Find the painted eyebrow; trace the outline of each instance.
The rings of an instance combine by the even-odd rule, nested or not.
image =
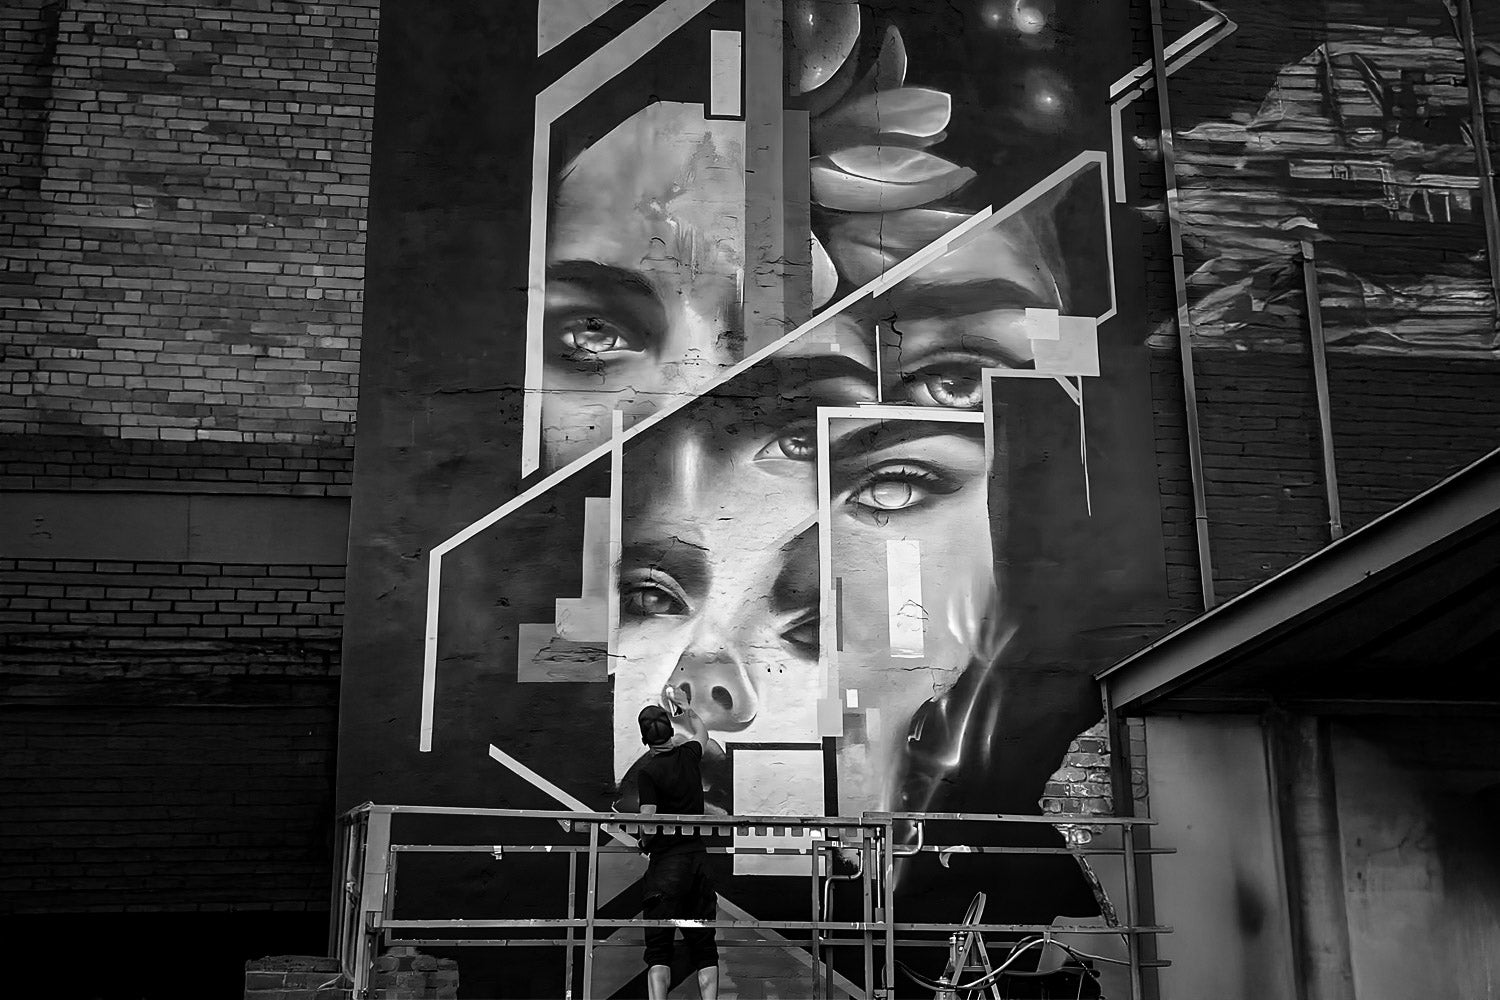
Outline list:
[[[675,537],[664,537],[627,543],[623,547],[618,569],[622,574],[633,569],[649,568],[670,575],[689,596],[700,597],[707,591],[712,577],[706,550],[690,541]]]
[[[920,319],[961,316],[995,309],[1032,307],[1058,308],[1059,304],[1055,299],[1010,279],[996,278],[920,286],[904,289],[899,285],[881,300],[884,311],[877,307],[876,312],[886,312],[879,319],[898,324],[904,319]]]
[[[548,264],[545,277],[549,283],[554,281],[586,286],[600,290],[621,292],[635,296],[649,298],[655,305],[660,303],[658,294],[651,282],[637,272],[595,261],[585,260],[566,260]]]
[[[839,464],[857,461],[872,453],[908,443],[942,437],[951,437],[962,440],[983,443],[983,424],[964,422],[912,420],[881,420],[872,425],[858,427],[841,435],[830,434],[830,461]]]

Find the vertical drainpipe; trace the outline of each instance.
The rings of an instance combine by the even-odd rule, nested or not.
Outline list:
[[[1204,610],[1212,609],[1216,603],[1213,580],[1213,571],[1192,348],[1192,324],[1188,303],[1171,119],[1167,68],[1164,50],[1161,0],[1151,0],[1153,65],[1160,123],[1160,146],[1163,168],[1176,304],[1176,321],[1183,377],[1186,421],[1200,577]]]
[[[1323,467],[1331,540],[1336,541],[1344,535],[1333,439],[1330,395],[1325,342],[1322,324],[1314,245],[1311,239],[1303,238],[1301,242],[1303,272],[1309,322],[1310,344],[1319,421]]]
[[[1493,301],[1500,316],[1500,210],[1497,206],[1494,172],[1489,146],[1480,67],[1475,44],[1471,0],[1449,0],[1449,11],[1454,15],[1463,52],[1470,103],[1472,133],[1479,176],[1481,181],[1481,203],[1484,216],[1487,252],[1491,279]]]

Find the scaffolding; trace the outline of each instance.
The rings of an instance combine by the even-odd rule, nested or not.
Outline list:
[[[807,971],[813,1000],[894,1000],[902,948],[984,949],[984,937],[1023,935],[1021,945],[1118,964],[1127,971],[1129,1000],[1145,1000],[1145,971],[1167,964],[1153,959],[1155,937],[1171,928],[1142,923],[1138,864],[1167,850],[1136,842],[1148,819],[1054,814],[1043,816],[958,813],[867,812],[858,817],[794,816],[688,816],[363,804],[342,816],[329,951],[340,959],[356,1000],[369,998],[373,963],[382,949],[401,946],[433,948],[477,947],[561,950],[558,997],[595,1000],[596,949],[642,945],[639,937],[619,931],[657,927],[715,927],[722,948],[779,948],[789,951]],[[1087,870],[1089,856],[1113,857],[1123,865],[1123,921],[1105,904],[1106,923],[1034,924],[982,922],[982,905],[955,922],[902,921],[897,912],[896,867],[899,860],[930,851],[944,862],[953,854],[1062,854],[1077,857]],[[639,838],[653,833],[704,836],[709,854],[776,855],[807,873],[809,919],[758,919],[721,897],[719,919],[708,921],[607,917],[600,913],[600,863],[611,854],[639,854]],[[396,916],[397,876],[403,857],[468,854],[504,859],[543,855],[566,859],[565,917],[403,918]],[[503,823],[509,832],[523,827],[525,834],[496,843],[422,843],[396,837],[393,822],[399,816]],[[989,846],[980,828],[994,824],[1044,824],[1062,829],[1107,831],[1107,846]],[[859,920],[833,920],[831,898],[835,882],[858,883]],[[1060,936],[1097,935],[1123,943],[1124,956],[1109,958],[1063,945]],[[945,830],[975,829],[975,844],[927,844],[928,825],[939,821]],[[915,985],[939,986],[936,996],[965,996],[961,960],[951,981],[908,974]],[[834,969],[833,950],[858,948],[863,975],[857,980]],[[999,963],[980,988],[992,986],[1001,973]]]

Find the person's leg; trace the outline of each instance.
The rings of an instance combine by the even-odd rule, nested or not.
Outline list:
[[[683,936],[695,969],[700,996],[705,1000],[717,1000],[719,982],[718,955],[716,943],[716,931],[711,928],[684,930]],[[691,885],[688,895],[689,911],[684,915],[694,919],[714,920],[718,913],[717,896],[707,864],[706,855],[699,855],[694,860]]]
[[[719,993],[718,989],[719,981],[719,972],[717,964],[709,967],[701,968],[697,971],[697,981],[700,995],[703,1000],[717,1000]]]
[[[673,916],[674,890],[682,878],[674,870],[673,859],[652,857],[643,881],[643,916],[648,919],[667,919]],[[645,929],[645,962],[648,967],[647,982],[649,1000],[666,1000],[670,987],[670,967],[675,933],[672,927]]]
[[[648,1000],[667,1000],[670,987],[670,967],[665,965],[652,965],[648,970],[647,982],[648,992]],[[717,997],[716,990],[713,996]]]

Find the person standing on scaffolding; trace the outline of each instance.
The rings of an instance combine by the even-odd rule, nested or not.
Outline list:
[[[640,814],[704,815],[705,807],[700,764],[711,744],[705,724],[691,707],[678,701],[676,689],[668,687],[662,701],[673,710],[655,704],[642,709],[638,717],[642,741],[651,753],[638,774]],[[713,920],[717,912],[717,897],[708,868],[705,844],[700,834],[657,834],[642,837],[642,848],[650,857],[644,880],[644,918],[651,919]],[[666,1000],[671,986],[671,966],[676,928],[662,927],[645,929],[645,956],[649,1000]],[[702,1000],[717,1000],[719,980],[715,929],[681,927]],[[692,736],[674,738],[673,715],[688,728]]]

